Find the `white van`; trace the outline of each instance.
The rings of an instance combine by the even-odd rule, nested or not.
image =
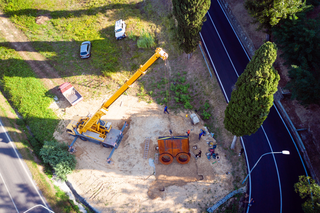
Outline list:
[[[126,36],[125,29],[126,31],[126,26],[125,22],[121,19],[117,21],[116,20],[115,27],[115,36],[117,40],[119,40],[125,38]]]

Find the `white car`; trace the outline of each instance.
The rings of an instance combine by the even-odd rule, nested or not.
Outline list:
[[[115,27],[115,36],[117,40],[119,40],[125,38],[126,36],[125,29],[126,31],[126,26],[125,22],[121,19],[117,21],[116,20]]]
[[[91,55],[91,49],[92,45],[90,41],[85,41],[84,43],[83,41],[80,47],[80,58],[84,58],[82,59],[89,58]]]

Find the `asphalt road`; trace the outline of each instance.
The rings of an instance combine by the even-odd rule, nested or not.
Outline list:
[[[248,208],[247,212],[267,213],[286,212],[292,213],[299,212],[303,212],[301,207],[302,201],[298,195],[294,190],[294,184],[298,181],[299,175],[306,175],[307,170],[301,157],[299,151],[279,113],[276,107],[273,105],[267,118],[259,130],[254,135],[242,137],[242,145],[245,150],[246,160],[249,172],[262,154],[270,152],[278,152],[284,150],[290,151],[290,155],[276,154],[268,154],[261,158],[249,177],[248,187],[250,197],[254,198],[255,204]],[[217,0],[212,0],[211,7],[207,14],[207,20],[204,24],[200,34],[206,54],[218,80],[218,81],[228,103],[231,96],[232,88],[238,77],[244,70],[249,61],[248,55],[245,51],[230,24]]]
[[[26,164],[22,160],[20,155],[17,151],[16,148],[3,127],[0,120],[0,213],[11,213],[24,212],[36,205],[40,204],[47,207],[46,203],[38,191],[32,179],[31,180],[31,175]],[[49,212],[41,207],[37,207],[28,212],[32,213]]]

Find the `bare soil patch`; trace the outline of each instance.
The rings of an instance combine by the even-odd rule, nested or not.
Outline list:
[[[221,156],[219,161],[207,160],[205,154],[208,148],[207,141],[215,141],[209,134],[198,141],[198,134],[203,126],[203,122],[194,126],[186,116],[187,112],[167,115],[163,113],[163,107],[156,104],[148,104],[144,102],[138,102],[138,98],[123,95],[110,108],[108,114],[102,118],[111,121],[114,127],[121,125],[130,117],[130,124],[126,133],[127,137],[123,139],[120,146],[115,152],[112,158],[112,164],[108,164],[106,160],[111,151],[96,144],[79,140],[75,143],[76,154],[78,162],[76,171],[67,177],[80,195],[84,197],[96,208],[103,212],[119,211],[124,212],[146,211],[150,212],[187,211],[191,209],[197,211],[224,196],[233,189],[233,176],[225,173],[232,171],[232,165],[229,160],[225,158],[225,150],[218,144],[216,151]],[[169,135],[169,128],[173,131],[174,135],[185,135],[187,130],[191,129],[190,140],[190,146],[197,144],[198,150],[191,150],[196,154],[202,149],[202,157],[196,160],[192,157],[189,163],[185,165],[179,164],[175,161],[169,165],[156,164],[155,176],[153,169],[149,164],[148,159],[143,159],[144,142],[147,137],[151,137],[150,149],[147,157],[153,159],[157,151],[153,148],[157,145],[157,137]],[[93,106],[99,106],[100,99],[81,102],[72,108],[66,109],[65,120],[61,120],[58,131],[53,135],[60,141],[71,143],[73,138],[64,131],[72,115],[82,114]]]
[[[38,24],[42,24],[51,19],[51,18],[49,14],[44,14],[46,15],[39,15],[35,20],[36,23]]]

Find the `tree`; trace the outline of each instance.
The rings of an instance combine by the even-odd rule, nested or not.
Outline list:
[[[320,100],[320,78],[316,79],[313,74],[309,71],[294,65],[292,65],[292,69],[289,70],[289,74],[290,80],[286,86],[286,88],[290,90],[292,94],[291,99],[295,99],[299,101],[300,104],[306,106],[310,104],[318,104],[319,106]]]
[[[257,30],[261,30],[264,29],[270,34],[271,27],[277,25],[281,19],[287,19],[285,18],[293,19],[297,19],[296,12],[300,12],[309,7],[310,6],[306,6],[306,2],[301,0],[245,0],[245,7],[250,15],[255,19],[254,23],[260,23]]]
[[[225,115],[224,124],[226,129],[232,133],[235,137],[231,147],[232,149],[234,146],[236,137],[252,134],[256,132],[266,118],[273,103],[273,94],[277,91],[277,87],[280,77],[276,70],[272,66],[277,56],[277,49],[275,44],[271,42],[265,42],[256,52],[244,71],[239,77],[235,85],[235,89],[231,95],[231,99],[225,111]]]
[[[44,163],[50,164],[55,171],[55,172],[58,178],[63,179],[61,180],[66,180],[66,175],[72,172],[75,168],[76,164],[76,160],[74,156],[72,155],[67,151],[68,147],[66,144],[62,144],[55,141],[45,141],[43,146],[40,151],[40,155],[42,158]]]
[[[299,101],[303,105],[316,104],[320,103],[320,50],[320,24],[319,20],[312,19],[308,19],[305,13],[299,13],[299,20],[289,20],[281,21],[280,25],[273,28],[274,39],[283,52],[282,56],[286,60],[285,65],[293,65],[289,72],[290,81],[286,86],[292,93],[291,98]]]
[[[303,176],[299,176],[299,182],[297,182],[294,186],[296,193],[300,193],[299,194],[302,199],[306,199],[306,201],[302,204],[302,208],[305,213],[313,213],[320,212],[320,187],[319,185],[315,183],[315,181],[308,176],[309,177]]]
[[[209,0],[172,0],[173,8],[173,13],[178,22],[178,38],[180,47],[185,53],[189,54],[194,52],[199,43],[200,39],[199,33],[201,30],[204,21],[206,20],[205,15],[210,7],[211,1]]]
[[[282,23],[278,26],[273,28],[273,34],[276,42],[283,52],[284,53],[280,55],[285,58],[287,62],[285,63],[288,65],[294,64],[300,66],[307,69],[319,69],[320,61],[320,24],[319,20],[309,19],[307,18],[305,13],[299,13],[299,20],[285,20],[280,22]]]

